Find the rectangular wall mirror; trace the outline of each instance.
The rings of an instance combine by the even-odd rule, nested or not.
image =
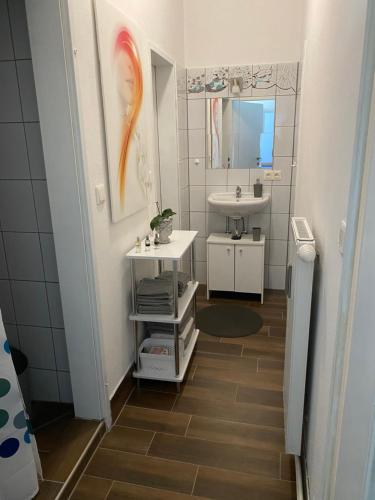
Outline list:
[[[270,98],[212,98],[206,100],[206,132],[207,150],[206,168],[239,168],[243,169],[254,168],[272,168],[274,136],[275,108],[275,98]]]

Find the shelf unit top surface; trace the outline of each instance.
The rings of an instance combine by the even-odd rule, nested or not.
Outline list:
[[[207,243],[214,244],[227,244],[242,245],[263,246],[265,243],[265,234],[261,234],[260,241],[254,241],[252,234],[246,234],[241,236],[243,237],[239,240],[231,240],[231,234],[221,233],[211,233],[207,240]]]
[[[145,249],[145,239],[142,240],[141,245],[141,251],[137,253],[135,245],[126,255],[129,259],[158,259],[179,260],[185,253],[192,244],[198,233],[197,231],[174,230],[170,236],[170,243],[166,244],[161,244],[157,247],[154,247],[152,243],[150,248],[147,252]]]

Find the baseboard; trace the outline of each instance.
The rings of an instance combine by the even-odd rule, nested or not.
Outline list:
[[[135,385],[135,381],[132,375],[134,368],[134,364],[132,364],[119,383],[113,395],[110,400],[110,404],[112,417],[112,424],[114,423],[121,411],[126,401],[133,389]]]
[[[304,451],[304,449],[301,457],[300,457],[302,480],[304,500],[310,500],[310,494],[309,479],[307,465],[306,456]]]
[[[304,440],[303,439],[302,444],[301,456],[295,455],[295,462],[296,482],[296,486],[297,500],[310,500],[309,478],[308,473],[306,457]]]

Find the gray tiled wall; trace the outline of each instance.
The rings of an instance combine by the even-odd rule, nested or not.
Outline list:
[[[72,398],[59,286],[51,219],[35,89],[25,10],[24,0],[0,0],[0,306],[7,335],[11,344],[25,352],[29,360],[32,399],[70,402]]]

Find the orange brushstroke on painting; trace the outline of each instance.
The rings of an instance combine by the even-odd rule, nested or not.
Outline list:
[[[121,85],[120,93],[127,105],[127,110],[122,127],[120,156],[118,169],[119,189],[120,201],[122,207],[124,205],[125,193],[125,185],[127,162],[130,142],[134,132],[136,123],[141,106],[143,94],[143,85],[142,70],[139,55],[131,33],[125,28],[121,28],[116,38],[115,47],[115,55],[117,56],[120,71]]]

